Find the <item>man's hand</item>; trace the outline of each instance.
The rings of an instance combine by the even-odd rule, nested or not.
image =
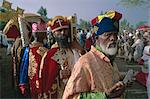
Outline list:
[[[117,83],[106,92],[106,95],[111,98],[115,98],[121,96],[123,94],[125,87],[123,83],[123,82],[120,81]]]

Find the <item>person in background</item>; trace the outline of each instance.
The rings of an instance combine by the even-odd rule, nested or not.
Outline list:
[[[115,11],[108,11],[105,15],[101,15],[97,17],[92,20],[92,24],[98,27],[97,33],[98,37],[96,41],[96,47],[92,46],[90,51],[85,54],[86,55],[81,56],[75,65],[72,71],[72,73],[67,84],[63,95],[63,99],[104,99],[109,98],[107,99],[113,98],[117,98],[121,96],[123,94],[124,90],[124,86],[123,82],[119,81],[121,80],[121,76],[116,65],[115,65],[114,61],[117,51],[117,39],[119,28],[119,20],[120,20],[122,16],[123,15]]]
[[[143,51],[143,55],[138,62],[139,65],[142,65],[142,71],[137,72],[136,76],[136,80],[144,86],[148,88],[149,88],[150,84],[149,86],[149,79],[148,81],[149,77],[148,79],[150,64],[149,65],[150,53],[150,34],[148,33],[144,34],[143,36],[145,40],[144,43],[145,41],[145,46]]]
[[[143,55],[140,60],[139,63],[140,64],[148,64],[148,60],[150,57],[150,34],[149,33],[145,33],[143,36],[144,40],[144,43],[145,47],[144,45]]]
[[[44,54],[44,53],[48,51],[48,49],[44,47],[44,43],[43,42],[45,38],[46,40],[46,22],[45,24],[43,20],[40,21],[32,24],[32,31],[33,41],[28,45],[30,46],[26,48],[24,52],[24,56],[21,58],[23,58],[20,66],[20,79],[19,84],[22,94],[29,94],[26,92],[27,90],[28,85],[27,87],[28,83],[30,88],[30,92],[29,97],[30,95],[32,99],[34,99],[40,97],[40,93],[42,92],[41,85],[42,85],[41,83],[41,79],[43,78],[39,78],[39,72],[41,60]]]
[[[87,31],[85,46],[87,51],[91,51],[90,50],[92,43],[92,34],[90,30],[88,28]]]
[[[147,87],[148,99],[150,99],[150,57],[148,60],[148,76],[147,83]]]
[[[142,55],[143,50],[144,46],[142,38],[142,36],[138,31],[136,34],[135,41],[132,45],[131,47],[134,48],[134,52],[133,57],[134,55],[134,61],[137,62],[138,62]]]

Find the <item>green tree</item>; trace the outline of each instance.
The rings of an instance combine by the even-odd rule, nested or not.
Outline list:
[[[44,9],[42,5],[39,10],[36,12],[38,13],[42,16],[46,16],[47,14],[47,9],[45,7]]]
[[[134,7],[135,6],[139,6],[150,7],[150,1],[148,0],[120,0],[120,3],[126,6]],[[146,5],[148,6],[145,6]]]
[[[1,19],[0,20],[0,30],[3,30],[7,22],[6,22]],[[7,10],[5,8],[1,7],[0,8],[0,15],[7,12]]]
[[[42,5],[39,10],[36,12],[39,14],[47,21],[49,21],[49,18],[47,16],[47,9],[45,7],[44,9]]]
[[[6,22],[2,21],[0,21],[0,30],[3,30],[6,25]]]
[[[90,22],[82,19],[80,19],[79,22],[79,27],[82,29],[90,29],[91,27],[91,26]]]
[[[125,18],[124,20],[120,22],[120,29],[121,33],[122,31],[127,29],[127,27],[129,24]]]
[[[120,28],[119,29],[121,30],[119,30],[122,34],[123,30],[128,30],[126,31],[132,32],[134,30],[134,26],[133,25],[129,25],[131,24],[125,19],[124,20],[120,22]]]

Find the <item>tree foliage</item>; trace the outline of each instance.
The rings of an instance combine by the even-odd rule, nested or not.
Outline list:
[[[125,19],[124,20],[120,22],[120,30],[118,31],[123,32],[123,30],[128,30],[126,31],[132,32],[134,30],[134,26],[133,25],[129,25],[131,24]]]
[[[0,30],[3,30],[6,25],[6,22],[2,21],[0,21]]]
[[[135,6],[139,6],[150,7],[150,1],[148,0],[120,0],[120,3],[126,6],[135,7]],[[146,5],[148,6],[145,6]]]
[[[47,21],[49,21],[49,18],[47,16],[47,9],[42,6],[41,6],[39,10],[36,12],[39,14]]]
[[[88,21],[81,19],[79,21],[79,27],[82,29],[90,29],[91,27],[91,23]]]
[[[39,10],[36,12],[38,13],[42,16],[46,16],[47,14],[47,9],[45,7],[44,9],[42,5]]]
[[[0,19],[0,30],[3,30],[7,22],[5,22]],[[8,12],[7,11],[5,8],[1,7],[0,8],[0,14]]]

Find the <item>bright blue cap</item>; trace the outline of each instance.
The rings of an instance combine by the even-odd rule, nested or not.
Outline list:
[[[104,17],[100,22],[96,23],[96,25],[98,28],[97,33],[95,34],[100,35],[106,32],[112,32],[110,31],[115,32],[117,33],[119,30],[119,23],[118,25],[119,21],[115,21],[107,17]]]

